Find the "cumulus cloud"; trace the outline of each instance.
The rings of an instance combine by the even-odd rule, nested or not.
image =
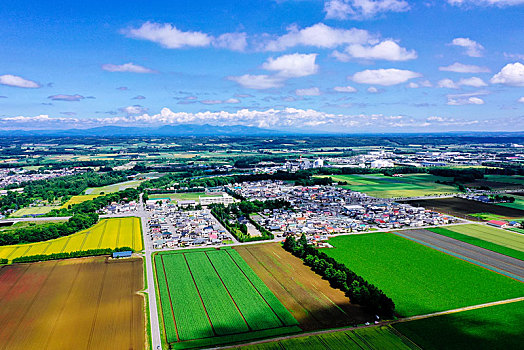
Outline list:
[[[126,63],[121,65],[109,64],[104,64],[100,67],[104,70],[111,72],[121,72],[142,73],[142,74],[149,73],[154,73],[155,71],[146,67],[134,64],[130,62],[131,63]]]
[[[408,83],[407,87],[409,88],[413,88],[413,89],[421,87],[420,86],[420,85],[414,82],[409,82],[411,83]]]
[[[460,73],[486,73],[490,72],[490,69],[486,67],[483,67],[475,65],[468,65],[457,62],[456,62],[452,64],[453,65],[439,67],[440,72],[441,71],[446,71]]]
[[[448,78],[446,78],[439,81],[438,81],[437,85],[440,89],[441,88],[458,89],[459,87],[454,81]]]
[[[14,87],[25,88],[37,88],[41,87],[41,85],[33,81],[26,79],[23,78],[19,76],[7,74],[8,75],[0,75],[0,84]]]
[[[312,88],[297,89],[295,92],[297,96],[317,96],[321,94],[321,92],[319,88],[317,87],[310,87]]]
[[[247,37],[246,33],[225,33],[213,40],[213,46],[220,48],[228,49],[234,51],[239,51],[241,52],[246,50],[247,44]]]
[[[139,28],[130,28],[122,31],[126,36],[131,38],[151,41],[157,43],[166,48],[171,49],[176,49],[184,47],[202,47],[211,45],[212,37],[205,33],[193,31],[181,31],[174,26],[168,23],[160,24],[162,23],[147,22],[142,24]]]
[[[269,58],[262,66],[263,69],[271,71],[276,71],[278,75],[287,78],[308,76],[317,73],[318,69],[318,66],[315,62],[317,54],[300,54],[296,53],[294,54],[285,55],[275,58]]]
[[[236,104],[241,102],[241,101],[235,98],[228,98],[230,99],[222,100],[203,100],[199,102],[206,105],[225,104]]]
[[[380,91],[375,87],[370,87],[366,90],[370,93],[377,93]]]
[[[331,19],[338,19],[342,20],[350,18],[355,19],[361,19],[370,18],[380,13],[391,12],[401,12],[408,11],[410,7],[408,2],[403,0],[327,0],[324,4],[324,11],[326,14],[326,18]]]
[[[471,57],[482,57],[482,52],[484,48],[481,44],[468,38],[454,38],[450,44],[450,45],[457,46],[465,48],[465,54]]]
[[[362,44],[376,38],[367,31],[355,28],[347,29],[339,29],[328,26],[322,23],[320,23],[301,29],[294,25],[287,28],[289,32],[277,38],[263,43],[261,49],[267,51],[282,51],[297,46],[311,46],[319,48],[334,48],[341,45],[348,44]]]
[[[477,77],[472,77],[470,78],[464,78],[459,80],[457,84],[461,86],[483,87],[487,86],[487,84],[481,79]]]
[[[476,105],[480,105],[484,104],[484,100],[478,97],[469,97],[467,98],[460,99],[448,98],[447,104],[456,106],[463,105],[469,105],[471,104]]]
[[[124,113],[128,115],[135,115],[147,113],[148,109],[140,105],[132,105],[134,106],[129,106],[121,108],[119,108],[119,111]]]
[[[447,0],[448,3],[455,6],[471,5],[482,6],[497,6],[501,7],[508,6],[512,6],[517,5],[524,4],[524,0]]]
[[[357,44],[349,45],[343,53],[335,53],[334,56],[341,61],[347,61],[352,58],[362,59],[377,60],[402,61],[411,60],[417,58],[417,54],[415,50],[408,50],[400,46],[392,40],[386,40],[373,46]]]
[[[503,67],[501,71],[494,75],[490,80],[491,83],[496,84],[503,84],[513,86],[524,86],[524,65],[519,62],[514,63],[510,63]]]
[[[276,88],[282,86],[284,80],[280,77],[267,75],[254,75],[247,74],[240,76],[229,76],[228,79],[236,82],[242,86],[246,88],[253,89],[261,89],[259,90],[265,89]]]
[[[358,92],[357,91],[357,89],[351,86],[338,86],[333,88],[333,90],[337,92],[350,93]]]
[[[59,94],[55,95],[47,96],[49,97],[47,98],[55,101],[79,101],[85,99],[85,97],[81,95],[77,94],[73,95],[63,94]]]
[[[403,83],[409,80],[415,78],[423,76],[419,73],[407,70],[403,70],[391,68],[391,69],[366,70],[359,72],[355,73],[351,78],[355,82],[363,84],[389,86],[398,84]]]

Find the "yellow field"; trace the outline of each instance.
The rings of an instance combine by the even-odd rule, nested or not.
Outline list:
[[[131,247],[133,250],[138,251],[143,249],[140,221],[140,218],[129,217],[127,218],[116,218],[104,219],[92,227],[72,235],[48,241],[10,246],[0,246],[0,258],[6,258],[10,260],[22,256],[42,254],[48,254],[77,251],[82,250],[124,247]]]
[[[81,203],[86,201],[91,200],[99,196],[100,195],[95,194],[91,194],[89,195],[79,195],[71,197],[66,203],[61,206],[61,208],[68,208],[69,205],[72,205]]]

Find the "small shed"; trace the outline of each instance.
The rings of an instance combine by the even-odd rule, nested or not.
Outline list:
[[[132,255],[132,251],[123,251],[119,252],[113,252],[112,257],[115,258],[124,258],[131,257]]]

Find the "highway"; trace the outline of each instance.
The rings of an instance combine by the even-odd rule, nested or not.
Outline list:
[[[520,260],[457,240],[423,229],[412,229],[407,230],[392,232],[394,234],[411,240],[475,264],[520,281],[524,283],[524,262]]]

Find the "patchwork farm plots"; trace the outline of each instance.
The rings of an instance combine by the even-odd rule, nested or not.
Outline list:
[[[129,247],[136,251],[142,250],[143,246],[140,219],[133,217],[127,217],[125,218],[116,218],[104,219],[90,228],[71,235],[47,241],[42,242],[5,246],[0,246],[0,258],[6,258],[9,260],[23,256],[69,252],[93,249],[99,249],[123,247]]]
[[[334,237],[328,241],[336,248],[322,250],[328,255],[343,263],[358,274],[381,289],[395,301],[397,312],[402,316],[419,315],[524,296],[524,283],[518,281],[408,239],[389,233],[369,233],[365,234]]]
[[[67,208],[72,205],[78,204],[83,202],[91,200],[101,195],[97,194],[90,194],[88,195],[82,195],[72,196],[67,202],[63,204],[61,208]]]
[[[228,248],[217,249],[203,249],[184,251],[163,252],[156,254],[154,259],[160,302],[160,319],[164,321],[161,329],[169,346],[175,349],[182,349],[204,347],[300,332],[297,322],[275,296],[257,276],[236,251]]]
[[[426,196],[456,193],[457,191],[456,187],[435,183],[436,180],[445,180],[446,178],[436,176],[429,174],[407,174],[400,177],[395,177],[385,176],[381,174],[377,174],[367,175],[329,175],[335,182],[347,182],[347,185],[341,186],[355,191],[362,192],[374,197],[383,198],[397,198]]]
[[[0,349],[18,350],[39,349],[145,349],[145,332],[144,299],[138,292],[143,289],[143,259],[131,259],[107,261],[105,257],[97,257],[4,266],[0,268],[0,335]]]

